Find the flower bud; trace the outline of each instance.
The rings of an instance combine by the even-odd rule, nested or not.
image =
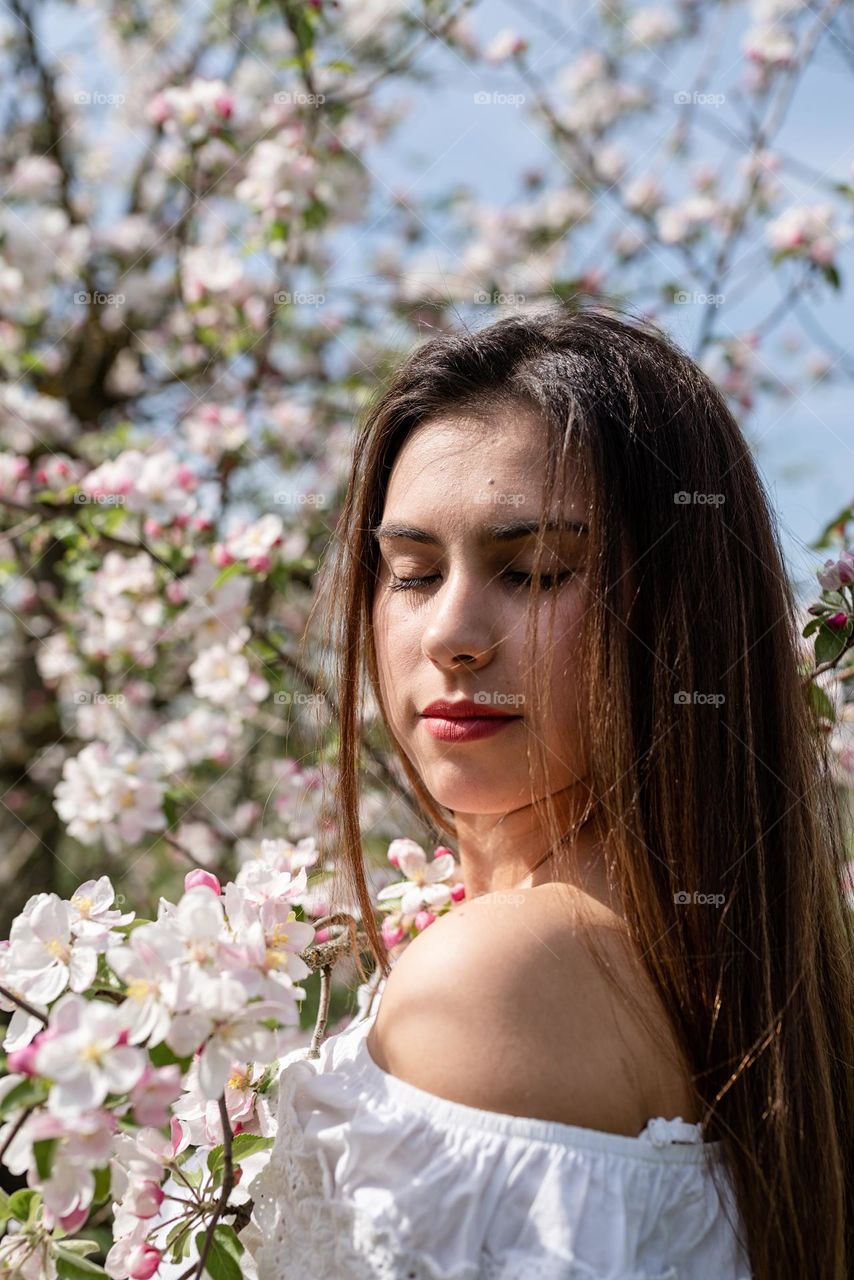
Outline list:
[[[212,549],[211,554],[211,558],[216,567],[220,568],[224,568],[234,563],[234,558],[222,543],[216,543]]]
[[[386,928],[384,923],[381,931],[384,943],[389,950],[396,946],[405,936],[404,931],[401,927],[397,926]]]
[[[40,1036],[21,1049],[9,1052],[7,1056],[7,1065],[9,1073],[22,1074],[28,1076],[33,1076],[37,1074],[35,1063]]]
[[[184,889],[187,891],[199,887],[204,887],[212,890],[217,896],[221,895],[222,891],[220,883],[216,875],[200,868],[198,868],[186,873],[184,881]]]
[[[152,1180],[147,1180],[135,1189],[132,1202],[131,1210],[134,1215],[141,1219],[148,1219],[154,1217],[159,1210],[165,1198],[165,1191],[159,1184]]]
[[[149,1280],[155,1273],[159,1266],[161,1258],[160,1252],[150,1244],[145,1242],[138,1245],[129,1252],[125,1263],[129,1280]]]
[[[89,1208],[79,1208],[66,1215],[61,1216],[58,1220],[60,1226],[67,1234],[72,1234],[80,1230],[86,1222],[89,1215]]]

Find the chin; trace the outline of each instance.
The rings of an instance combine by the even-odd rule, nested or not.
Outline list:
[[[527,787],[511,795],[506,787],[496,788],[493,769],[491,777],[484,777],[482,785],[471,777],[451,783],[432,777],[429,771],[421,775],[432,798],[441,806],[455,812],[473,814],[492,814],[508,812],[525,803],[525,796],[529,794]]]

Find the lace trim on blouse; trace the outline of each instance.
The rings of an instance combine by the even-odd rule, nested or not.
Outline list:
[[[582,1262],[542,1258],[505,1262],[482,1255],[478,1263],[460,1265],[452,1270],[440,1269],[421,1252],[408,1252],[390,1229],[379,1229],[372,1218],[354,1203],[329,1197],[324,1188],[323,1168],[316,1152],[306,1147],[304,1133],[291,1099],[297,1081],[295,1073],[284,1075],[280,1092],[277,1139],[269,1161],[248,1188],[254,1200],[253,1220],[241,1235],[257,1267],[257,1280],[369,1280],[602,1280],[601,1274]],[[649,1140],[657,1146],[670,1141],[698,1141],[698,1126],[657,1118],[662,1123]],[[662,1272],[636,1271],[622,1274],[619,1280],[679,1280],[675,1267]],[[694,1138],[686,1138],[686,1129],[694,1132]]]
[[[283,1062],[279,1080],[277,1137],[268,1162],[247,1189],[255,1202],[252,1220],[240,1235],[257,1270],[252,1280],[379,1280],[604,1280],[603,1274],[582,1261],[542,1257],[499,1261],[482,1250],[478,1261],[443,1270],[422,1252],[409,1251],[392,1228],[385,1228],[355,1202],[330,1194],[319,1152],[307,1142],[292,1096],[305,1077],[299,1069],[285,1070],[286,1066],[306,1059],[307,1048],[291,1053]],[[371,1058],[364,1041],[373,1018],[368,1015],[344,1029],[355,1038],[356,1051],[343,1065],[365,1080],[373,1076],[381,1091],[420,1112],[423,1099],[463,1127],[503,1129],[508,1135],[589,1148],[661,1162],[692,1163],[723,1145],[719,1142],[703,1142],[701,1125],[675,1118],[653,1117],[638,1138],[478,1110],[425,1092],[383,1071]],[[619,1280],[679,1280],[675,1267],[666,1270],[621,1272]]]

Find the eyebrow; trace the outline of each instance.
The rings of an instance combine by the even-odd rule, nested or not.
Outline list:
[[[559,521],[548,521],[541,525],[537,519],[485,526],[479,538],[480,543],[513,541],[537,532],[542,528],[543,532],[560,532],[565,531],[581,534],[587,534],[588,526],[585,522],[573,520]],[[433,533],[418,527],[392,521],[381,524],[371,529],[371,535],[376,541],[402,539],[430,545],[440,545],[440,541]]]

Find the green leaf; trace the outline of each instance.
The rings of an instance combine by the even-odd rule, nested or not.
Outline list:
[[[96,1170],[94,1175],[95,1181],[93,1201],[96,1204],[106,1201],[110,1195],[111,1183],[111,1171],[110,1166]]]
[[[215,1228],[205,1269],[212,1280],[242,1280],[242,1269],[239,1261],[244,1249],[232,1227],[219,1223]],[[206,1231],[200,1231],[194,1239],[200,1256],[203,1248],[206,1235]]]
[[[59,1280],[91,1280],[91,1277],[105,1277],[106,1273],[102,1267],[70,1251],[64,1242],[55,1246],[55,1257],[57,1273]]]
[[[90,1254],[99,1252],[101,1247],[97,1240],[78,1238],[63,1238],[61,1244],[62,1249],[84,1257]]]
[[[823,626],[816,636],[815,645],[816,664],[820,665],[826,662],[835,661],[845,650],[848,638],[851,633],[851,622],[845,628],[835,629]]]
[[[261,1151],[271,1148],[274,1142],[273,1137],[266,1137],[249,1133],[240,1133],[233,1140],[233,1163],[238,1164],[248,1157]]]
[[[315,198],[310,203],[303,212],[303,221],[305,226],[310,230],[314,230],[324,225],[328,217],[329,211],[327,206],[320,200]]]
[[[805,626],[802,632],[802,637],[807,638],[822,625],[822,619],[818,617],[815,617]]]
[[[38,1175],[44,1181],[50,1177],[54,1154],[58,1143],[58,1138],[49,1138],[35,1141],[33,1147]]]
[[[176,1223],[167,1235],[165,1247],[167,1251],[171,1249],[171,1260],[177,1263],[181,1262],[189,1253],[191,1240],[190,1234],[193,1224],[189,1218]]]
[[[125,520],[127,515],[127,511],[124,504],[117,504],[109,509],[103,522],[104,531],[109,534],[113,533]]]
[[[234,1137],[232,1145],[232,1163],[237,1166],[243,1160],[256,1153],[270,1148],[273,1144],[274,1138],[246,1133],[242,1133]],[[221,1144],[211,1150],[207,1158],[207,1166],[209,1171],[214,1174],[224,1167],[224,1148]]]
[[[0,1223],[7,1221],[10,1216],[10,1211],[9,1207],[11,1197],[0,1187]]]
[[[832,264],[821,264],[821,271],[825,278],[832,287],[838,291],[841,287],[841,280],[839,272],[836,266]]]
[[[312,48],[314,37],[314,11],[302,4],[295,15],[295,20],[292,28],[297,39],[300,51],[303,56],[303,61],[307,60],[306,56]]]
[[[266,1066],[262,1075],[255,1087],[256,1094],[262,1095],[267,1093],[277,1078],[279,1073],[279,1063],[277,1059],[274,1062]]]
[[[847,608],[847,601],[840,590],[827,590],[821,591],[821,597],[823,601],[830,605],[836,610]]]
[[[30,1188],[25,1188],[13,1193],[9,1200],[9,1215],[19,1221],[28,1222],[41,1198],[35,1190]]]
[[[0,1102],[0,1117],[4,1117],[15,1111],[37,1105],[47,1099],[48,1089],[45,1083],[37,1078],[29,1078],[20,1082],[11,1089]]]
[[[808,680],[806,687],[807,698],[808,702],[820,719],[830,723],[835,723],[835,713],[833,704],[826,692],[813,680]]]
[[[192,1054],[181,1058],[173,1052],[166,1043],[162,1043],[148,1050],[150,1060],[154,1066],[160,1067],[177,1063],[183,1073],[187,1072],[192,1062]]]
[[[210,588],[211,591],[216,590],[225,582],[243,570],[242,562],[236,561],[223,569],[219,574]]]
[[[190,1170],[182,1167],[182,1177],[191,1185],[197,1189],[201,1187],[204,1175],[201,1169]],[[178,1158],[178,1162],[179,1166],[183,1166],[195,1153],[192,1148],[187,1148]]]

